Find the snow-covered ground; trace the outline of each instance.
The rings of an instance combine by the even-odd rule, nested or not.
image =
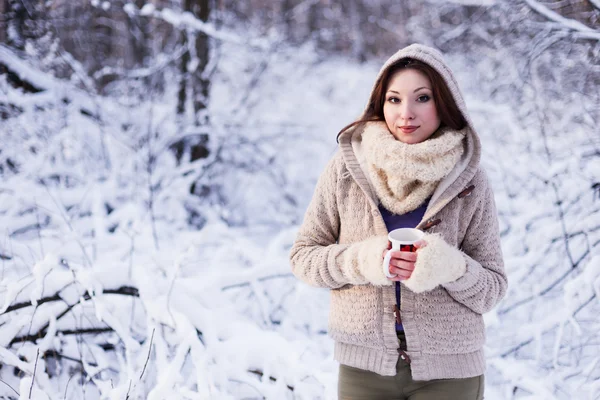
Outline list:
[[[0,96],[23,108],[20,115],[0,121],[0,249],[2,314],[0,318],[0,393],[7,398],[34,399],[336,399],[337,363],[332,359],[333,343],[327,336],[328,291],[300,284],[290,273],[288,252],[319,173],[336,148],[336,132],[361,112],[380,64],[360,64],[341,58],[321,59],[309,46],[260,52],[225,43],[211,96],[210,154],[207,159],[177,163],[168,147],[184,134],[174,116],[174,86],[165,96],[141,103],[125,96],[106,98],[90,96],[69,82],[57,82],[31,67],[27,73],[47,91],[25,95],[7,85],[5,75],[0,76]],[[600,285],[599,202],[589,184],[600,179],[597,151],[599,143],[576,112],[567,113],[556,103],[555,131],[540,132],[540,125],[516,112],[512,99],[501,104],[478,90],[474,74],[482,79],[508,79],[504,76],[486,77],[485,65],[467,67],[458,56],[449,58],[466,90],[467,102],[484,144],[483,160],[496,191],[510,289],[506,299],[486,317],[488,327],[486,399],[600,399],[600,346],[597,337]],[[207,189],[204,199],[188,194],[193,182]],[[101,332],[78,334],[70,331],[105,327]],[[0,57],[19,63],[5,48]],[[95,117],[80,113],[84,107]]]

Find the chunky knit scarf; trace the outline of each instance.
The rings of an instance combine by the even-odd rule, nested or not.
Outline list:
[[[415,144],[406,144],[395,139],[384,122],[367,122],[362,135],[362,146],[369,175],[379,199],[385,208],[396,214],[400,215],[414,210],[432,195],[438,184],[444,177],[450,173],[463,154],[464,146],[465,131],[457,131],[447,128],[441,128],[428,139],[423,142]]]

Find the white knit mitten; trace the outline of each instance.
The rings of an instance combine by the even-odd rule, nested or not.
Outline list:
[[[415,263],[415,268],[410,278],[403,281],[404,285],[414,292],[419,293],[429,291],[443,284],[455,281],[464,275],[466,271],[466,261],[461,251],[454,247],[447,244],[441,236],[437,234],[424,234],[423,240],[428,244],[424,247],[417,250],[417,260]]]
[[[356,259],[360,273],[369,283],[379,286],[384,286],[391,285],[393,282],[384,275],[382,268],[382,253],[387,249],[388,241],[387,236],[377,236],[356,244]]]

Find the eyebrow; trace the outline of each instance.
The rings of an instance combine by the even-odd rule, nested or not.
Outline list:
[[[423,89],[427,89],[431,91],[431,89],[427,87],[420,87],[416,89],[412,92],[415,93],[420,90]],[[397,93],[395,94],[400,94],[400,93],[394,90],[388,90],[388,92]]]
[[[422,89],[426,89],[431,90],[430,88],[426,87],[420,87],[416,89],[415,89],[413,93],[415,93],[420,90]]]

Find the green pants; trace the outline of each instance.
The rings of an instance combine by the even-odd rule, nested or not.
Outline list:
[[[468,400],[482,400],[484,389],[484,376],[460,379],[446,379],[426,381],[416,381],[412,379],[410,366],[403,361],[399,361],[397,365],[397,374],[393,376],[384,376],[368,371],[343,365],[340,365],[338,387],[338,400],[345,400]]]

